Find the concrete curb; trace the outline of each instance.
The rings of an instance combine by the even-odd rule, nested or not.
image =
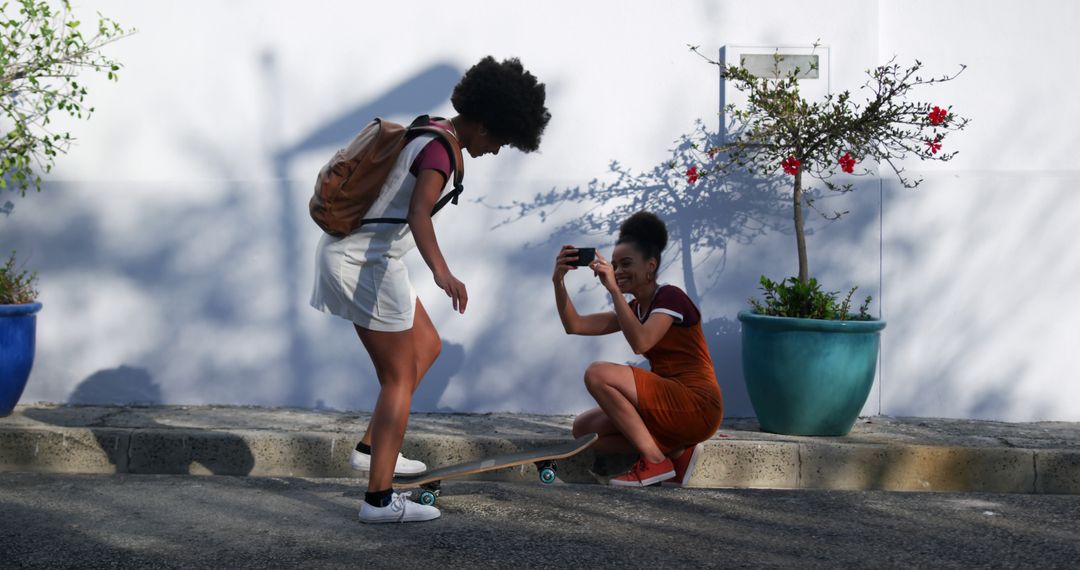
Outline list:
[[[927,426],[926,420],[874,419],[871,423],[886,427],[863,428],[848,438],[801,438],[763,434],[745,420],[726,423],[719,436],[709,441],[690,486],[709,488],[758,488],[1080,494],[1080,443],[1071,437],[1074,424],[1000,424],[973,427],[1000,430],[995,439],[981,435],[936,433],[930,425],[919,438],[912,435],[913,426]],[[364,415],[242,408],[97,408],[101,413],[75,407],[27,407],[0,421],[0,471],[325,477],[358,477],[348,466],[348,457],[356,440],[356,427]],[[567,416],[432,414],[415,419],[402,449],[406,455],[435,466],[543,445],[569,436]],[[595,483],[598,479],[590,471],[619,472],[633,457],[596,456],[591,450],[560,463],[559,479],[573,483]],[[529,466],[480,475],[485,480],[536,481],[535,467]],[[1018,447],[1009,441],[1008,428],[1013,425],[1014,439],[1027,437],[1030,447]],[[254,428],[256,421],[285,427],[269,429]],[[1046,437],[1031,440],[1031,433],[1048,433]],[[179,410],[193,411],[178,420]],[[296,421],[269,422],[283,418]]]

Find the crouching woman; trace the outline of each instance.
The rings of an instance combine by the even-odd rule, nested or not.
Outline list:
[[[608,481],[614,486],[645,486],[665,481],[680,486],[689,482],[702,449],[701,443],[717,432],[723,416],[723,402],[702,329],[700,311],[680,288],[657,282],[662,252],[668,241],[665,223],[652,213],[638,212],[623,222],[610,262],[598,254],[589,267],[614,301],[614,311],[579,316],[563,282],[567,273],[578,268],[571,264],[578,259],[576,248],[564,245],[557,258],[553,277],[557,309],[567,334],[603,335],[621,332],[635,354],[644,354],[652,370],[609,362],[593,362],[585,372],[585,385],[599,406],[580,414],[573,423],[574,437],[595,432],[601,436],[596,445],[599,451],[640,453],[640,457],[629,471]]]

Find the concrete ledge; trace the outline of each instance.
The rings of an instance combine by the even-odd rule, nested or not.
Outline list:
[[[107,428],[8,428],[0,424],[0,471],[32,471],[66,473],[86,473],[103,474],[127,472],[130,430]]]
[[[1005,493],[1030,493],[1035,491],[1034,452],[1030,450],[964,447],[936,447],[917,445],[876,445],[820,444],[800,444],[800,487],[811,489],[870,489],[904,491],[959,491]]]
[[[751,488],[799,488],[799,444],[787,442],[760,442],[733,440],[720,442],[710,441],[705,447],[704,453],[688,486],[709,488],[724,487]]]
[[[718,435],[708,442],[690,486],[756,488],[1080,494],[1080,424],[1015,424],[925,419],[874,418],[860,422],[850,436],[839,438],[792,437],[761,433],[754,422],[746,420],[727,421]],[[368,415],[306,410],[214,407],[106,407],[27,406],[0,420],[0,471],[333,477],[362,477],[349,468],[349,455]],[[402,452],[432,467],[540,446],[569,437],[571,417],[512,414],[416,414],[412,419]],[[599,455],[590,450],[560,463],[559,479],[573,483],[590,483],[625,468],[634,457]],[[536,482],[536,469],[530,465],[479,475],[477,479]]]
[[[1036,473],[1037,477],[1035,488],[1035,492],[1049,494],[1080,494],[1080,452],[1069,450],[1040,450],[1035,452]]]

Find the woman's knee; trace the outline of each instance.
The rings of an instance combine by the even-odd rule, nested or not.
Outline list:
[[[430,357],[432,361],[436,360],[441,353],[442,349],[442,342],[440,337],[436,334],[435,334],[432,341],[429,344],[430,353]]]
[[[436,335],[422,338],[416,348],[417,363],[421,370],[427,370],[437,359],[441,353],[442,349],[442,344],[441,339]]]
[[[414,337],[417,343],[417,353],[427,356],[432,362],[438,357],[442,349],[442,342],[439,334],[423,306],[418,297],[416,302],[413,331]]]
[[[407,369],[403,367],[392,369],[375,370],[380,390],[387,393],[401,391],[406,391],[411,394],[416,388],[418,381],[418,376],[415,363],[412,363],[412,366]]]
[[[586,370],[584,378],[585,385],[590,391],[601,388],[610,384],[615,374],[621,365],[602,361],[597,361],[590,364]]]
[[[579,414],[574,420],[572,427],[572,434],[575,439],[587,433],[591,433],[585,427],[587,423],[586,414]]]
[[[429,321],[425,326],[418,326],[414,328],[414,338],[416,342],[416,353],[421,363],[429,365],[435,361],[441,353],[442,349],[442,342],[440,337]]]
[[[376,366],[376,375],[383,390],[407,389],[411,392],[417,382],[417,370],[415,360],[415,354],[411,350],[406,357],[398,357],[382,361],[380,366]]]
[[[611,363],[597,361],[590,364],[587,368],[584,375],[584,382],[587,388],[591,390],[600,387],[605,383],[606,373],[606,369]]]

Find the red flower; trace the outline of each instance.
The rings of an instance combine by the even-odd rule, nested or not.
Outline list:
[[[943,123],[947,117],[948,113],[945,109],[941,109],[939,106],[934,106],[928,116],[930,123],[935,126]]]
[[[840,157],[839,162],[842,170],[847,173],[853,173],[853,169],[856,161],[847,151],[844,155]]]
[[[924,141],[927,146],[929,151],[934,154],[941,150],[942,146],[938,139],[931,140],[927,139],[929,140]]]
[[[694,184],[698,179],[698,172],[696,167],[690,167],[686,172],[687,179],[689,184]]]
[[[785,173],[793,176],[799,173],[801,162],[793,156],[788,156],[782,163],[782,167]]]

